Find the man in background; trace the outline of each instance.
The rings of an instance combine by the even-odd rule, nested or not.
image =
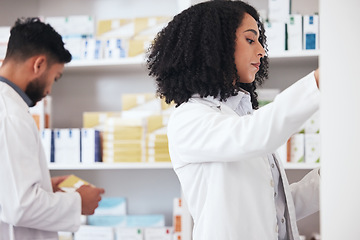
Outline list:
[[[84,185],[71,194],[59,191],[58,184],[66,178],[64,177],[51,178],[37,127],[29,111],[29,107],[33,106],[50,92],[54,82],[61,78],[65,63],[71,62],[71,54],[65,49],[61,36],[49,25],[42,22],[37,18],[29,18],[25,19],[18,19],[12,28],[6,55],[0,70],[0,240],[11,239],[23,240],[28,239],[47,240],[58,239],[58,231],[74,232],[80,227],[80,216],[93,214],[105,189]]]

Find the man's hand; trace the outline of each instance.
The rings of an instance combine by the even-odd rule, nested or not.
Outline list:
[[[69,176],[67,175],[65,176],[52,177],[51,179],[53,191],[54,192],[63,191],[57,186]]]
[[[101,199],[100,195],[104,193],[105,192],[103,188],[98,188],[88,185],[82,185],[81,187],[76,190],[80,194],[82,203],[82,214],[85,215],[90,215],[94,214],[95,209],[98,207],[98,203]]]

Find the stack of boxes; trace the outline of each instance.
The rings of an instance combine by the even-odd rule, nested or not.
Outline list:
[[[98,59],[102,56],[101,48],[96,48],[96,40],[94,40],[95,32],[95,21],[94,17],[86,15],[73,15],[69,16],[49,17],[44,18],[44,22],[49,23],[62,37],[66,47],[72,55],[72,60],[87,59]]]
[[[145,134],[144,143],[146,147],[144,152],[146,162],[170,162],[170,159],[168,149],[168,142],[166,132],[167,119],[174,106],[168,106],[153,93],[146,94],[124,94],[122,97],[122,107],[123,111],[121,115],[125,118],[134,119],[142,119],[144,124]]]
[[[181,198],[174,198],[173,213],[174,226],[165,226],[165,216],[161,214],[130,215],[127,211],[127,200],[123,197],[103,197],[100,202],[93,215],[86,216],[82,216],[80,229],[76,233],[60,232],[59,236],[61,240],[91,240],[95,239],[108,240],[152,240],[156,239],[169,240],[180,240],[184,231],[191,231],[192,227],[191,222],[191,217],[186,207]],[[71,175],[58,185],[60,189],[66,192],[72,192],[85,184],[90,184],[90,183],[74,175]]]
[[[99,206],[95,211],[94,215],[87,216],[86,224],[82,225],[78,231],[74,235],[74,240],[88,240],[92,239],[113,240],[152,240],[156,239],[167,240],[179,240],[184,239],[184,234],[192,231],[192,221],[186,206],[181,198],[175,198],[173,202],[174,203],[173,214],[173,226],[165,226],[165,219],[163,215],[150,214],[148,215],[128,215],[126,210],[127,204],[126,199],[121,197],[106,197],[99,202]],[[65,234],[70,239],[72,239],[72,235]]]
[[[140,18],[126,19],[113,19],[99,20],[97,23],[96,37],[104,43],[105,43],[104,54],[104,58],[112,58],[133,57],[142,54],[149,46],[156,35],[167,23],[170,19],[170,17],[138,17]]]
[[[295,163],[320,163],[320,125],[319,112],[317,112],[309,118],[299,130],[296,134],[292,135],[286,143],[277,150],[278,153],[283,161]],[[275,89],[257,89],[258,94],[259,108],[273,101],[276,96],[281,90]]]
[[[143,215],[129,215],[127,212],[127,202],[125,198],[121,197],[106,197],[99,202],[99,206],[95,211],[94,215],[88,216],[86,225],[82,225],[79,230],[74,234],[75,240],[101,239],[104,240],[130,240],[150,240],[154,239],[173,240],[173,227],[165,227],[165,219],[164,215],[153,214]]]
[[[261,16],[268,21],[265,22],[265,28],[268,44],[269,53],[278,52],[282,52],[286,50],[292,51],[311,50],[319,50],[319,15],[304,15],[291,13],[291,0],[269,0],[268,16]]]
[[[103,132],[103,162],[113,163],[116,162],[144,162],[144,157],[145,148],[144,143],[145,131],[144,124],[142,119],[126,119],[119,117],[111,117],[106,120]]]
[[[46,17],[45,22],[53,26],[62,36],[67,48],[72,54],[74,60],[86,60],[109,59],[119,59],[127,57],[134,57],[143,54],[148,48],[150,44],[156,35],[167,23],[171,18],[166,16],[117,19],[103,19],[96,21],[93,16],[83,15],[70,15],[72,16],[52,17]]]
[[[147,135],[146,139],[147,153],[147,162],[170,162],[170,159],[168,147],[167,128],[166,129],[168,119],[168,115],[164,115],[158,114],[160,115],[152,115],[147,118]]]
[[[51,116],[51,107],[45,108],[47,98],[40,102],[31,111],[38,124],[41,138],[45,151],[48,162],[60,164],[92,164],[96,162],[116,163],[119,162],[170,162],[168,147],[167,131],[166,127],[169,116],[175,105],[168,105],[163,101],[156,97],[155,93],[144,93],[140,94],[126,94],[122,95],[122,107],[123,111],[115,112],[83,112],[83,128],[61,128],[51,129],[44,122],[50,122]],[[46,109],[50,109],[47,117],[46,115]]]
[[[313,163],[320,163],[320,135],[319,112],[314,113],[306,122],[299,132],[295,134],[288,140],[287,145],[287,162],[301,163],[303,162],[312,164]]]

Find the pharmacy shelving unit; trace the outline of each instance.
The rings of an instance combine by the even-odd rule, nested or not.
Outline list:
[[[103,181],[105,187],[110,187],[109,191],[119,194],[123,194],[129,197],[133,202],[131,193],[125,191],[129,189],[121,190],[118,188],[113,191],[111,181],[125,175],[129,175],[127,181],[135,176],[145,179],[157,178],[161,185],[165,182],[172,181],[174,185],[169,187],[168,191],[173,191],[172,195],[175,196],[181,191],[176,177],[173,172],[171,163],[115,163],[113,164],[101,163],[89,165],[63,165],[51,164],[50,167],[52,174],[60,174],[75,173],[88,179],[94,179],[96,175],[100,177],[96,182]],[[281,76],[280,81],[275,81],[277,77],[270,76],[268,87],[274,87],[274,85],[282,90],[309,72],[317,66],[319,51],[302,51],[300,52],[286,52],[276,53],[269,55],[270,63],[270,74],[275,70],[275,74],[282,72],[286,69],[296,66],[297,77],[293,68],[287,76]],[[65,73],[71,76],[76,76],[85,73],[101,73],[105,75],[110,75],[114,73],[124,73],[128,74],[146,71],[144,56],[131,59],[123,59],[115,61],[105,61],[101,60],[93,61],[75,61],[67,65]],[[298,181],[309,171],[320,166],[319,164],[296,163],[284,163],[285,168],[290,182]],[[304,232],[308,231],[307,235],[317,231],[318,227],[318,216],[316,215],[299,223],[300,231]],[[147,188],[142,181],[138,182],[136,180],[130,183],[142,192]],[[161,199],[154,199],[154,202],[160,201],[165,209],[164,203],[169,201],[171,197],[166,200]],[[168,206],[167,215],[168,223],[170,218],[171,206]],[[148,201],[147,209],[156,209],[156,206],[151,206]],[[144,203],[137,202],[136,210]],[[291,81],[281,81],[287,78]],[[134,208],[129,211],[136,212]],[[164,194],[159,192],[159,196]],[[103,183],[96,183],[101,185]]]
[[[112,61],[108,60],[94,61],[74,61],[66,65],[63,77],[54,85],[51,94],[53,101],[52,127],[57,128],[82,127],[82,113],[86,111],[121,111],[121,94],[128,93],[155,92],[155,82],[149,78],[143,55],[135,58]],[[49,165],[51,176],[74,174],[87,180],[96,186],[104,187],[106,191],[105,196],[125,196],[128,201],[128,213],[133,214],[164,214],[167,226],[172,225],[172,218],[173,198],[181,195],[180,185],[170,163],[128,163],[106,164],[101,163],[90,165]],[[25,16],[54,16],[89,15],[104,19],[149,16],[172,16],[199,0],[154,0],[150,1],[142,0],[123,1],[115,0],[62,0],[2,0],[1,4],[0,25],[5,26],[13,25],[15,18]],[[275,88],[284,89],[318,66],[318,51],[302,51],[300,52],[286,52],[270,54],[270,71],[269,80],[263,84],[263,88]],[[306,173],[319,165],[297,164],[286,163],[285,166],[290,182],[298,180]],[[292,0],[292,6],[300,13],[305,14],[317,12],[318,1],[308,0]],[[312,232],[319,231],[318,214],[299,223],[300,232],[309,236]],[[266,9],[268,0],[250,0],[249,3],[254,5],[258,9]]]

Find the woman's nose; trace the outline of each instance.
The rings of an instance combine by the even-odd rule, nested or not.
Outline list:
[[[263,57],[265,56],[265,50],[261,44],[259,42],[258,45],[259,46],[257,52],[258,50],[258,56]]]

